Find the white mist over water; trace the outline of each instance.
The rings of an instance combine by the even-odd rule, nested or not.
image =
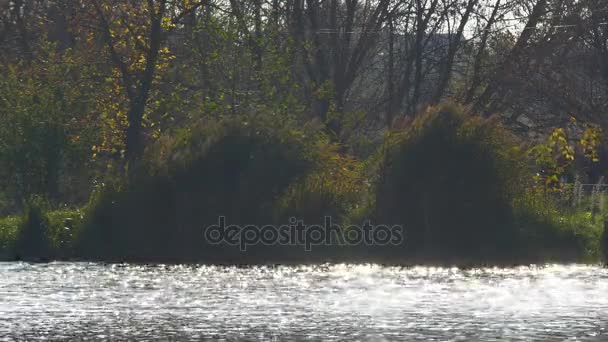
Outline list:
[[[297,339],[320,340],[436,340],[440,341],[493,340],[608,340],[608,270],[599,267],[580,265],[550,265],[539,267],[461,269],[420,267],[403,268],[368,265],[336,265],[289,267],[149,266],[76,263],[29,264],[25,263],[0,263],[0,339],[132,340],[136,339],[189,340],[220,338],[231,340],[272,340]]]

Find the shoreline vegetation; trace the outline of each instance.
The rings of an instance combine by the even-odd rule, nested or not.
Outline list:
[[[241,120],[222,120],[191,128],[149,146],[137,170],[131,172],[128,180],[99,186],[82,209],[54,208],[42,197],[31,197],[21,214],[0,218],[0,260],[52,261],[57,260],[158,263],[277,264],[343,262],[409,265],[419,264],[473,266],[478,265],[513,265],[555,262],[601,262],[605,237],[602,192],[585,198],[574,188],[551,188],[534,173],[535,161],[496,120],[473,115],[468,108],[453,104],[444,104],[425,110],[405,129],[389,131],[380,147],[365,160],[348,157],[322,132],[283,127],[269,120],[251,124]],[[294,217],[308,224],[320,223],[328,215],[344,227],[369,220],[378,223],[403,226],[406,232],[404,243],[396,246],[316,246],[309,253],[301,246],[266,246],[259,244],[244,252],[234,246],[209,244],[204,238],[204,228],[216,223],[219,216],[225,216],[231,224],[279,225]]]
[[[0,260],[84,260],[114,262],[209,263],[321,263],[327,261],[397,263],[479,264],[565,262],[600,262],[608,252],[604,225],[608,217],[608,28],[605,1],[595,0],[424,0],[326,0],[322,1],[182,0],[115,1],[104,0],[0,0]],[[317,246],[307,253],[303,246],[254,245],[244,253],[229,244],[215,244],[204,237],[205,228],[217,223],[220,216],[235,226],[281,226],[294,218],[311,227],[329,217],[347,233],[369,221],[374,225],[403,226],[404,240],[399,245]]]

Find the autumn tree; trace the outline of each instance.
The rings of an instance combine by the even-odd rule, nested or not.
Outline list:
[[[88,42],[93,45],[101,43],[105,48],[105,53],[111,65],[110,83],[116,96],[125,100],[124,108],[116,108],[114,124],[118,135],[124,134],[124,151],[120,151],[128,161],[137,160],[143,152],[145,144],[144,125],[153,124],[148,122],[148,107],[152,90],[161,72],[166,70],[172,57],[167,45],[167,36],[188,14],[202,6],[205,2],[159,0],[137,1],[94,0],[91,5],[93,9],[88,13],[94,29],[88,32]],[[115,102],[117,97],[110,97],[106,101]]]

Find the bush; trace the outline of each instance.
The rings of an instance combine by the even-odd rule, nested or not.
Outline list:
[[[90,149],[97,137],[95,124],[87,121],[90,111],[87,106],[93,95],[86,92],[90,89],[71,77],[81,74],[81,70],[75,71],[71,63],[65,63],[70,58],[65,54],[57,54],[50,50],[43,63],[21,63],[4,68],[0,73],[0,119],[0,190],[0,215],[8,215],[26,209],[22,206],[28,198],[34,196],[42,196],[55,202],[72,203],[80,203],[85,200],[89,190],[90,169],[88,161]]]
[[[0,260],[9,260],[20,259],[36,261],[71,257],[73,253],[74,242],[83,217],[81,211],[64,208],[60,210],[49,211],[47,202],[38,197],[34,197],[26,203],[23,216],[10,216],[0,219]]]
[[[521,232],[520,247],[522,253],[533,258],[549,261],[570,261],[574,260],[591,261],[597,261],[601,259],[601,246],[603,227],[606,217],[594,216],[592,212],[582,207],[568,207],[561,205],[551,195],[530,191],[516,201],[514,209],[515,215],[514,226]]]
[[[204,228],[217,223],[220,216],[226,217],[227,224],[248,225],[278,224],[285,213],[301,214],[294,184],[309,184],[311,174],[316,170],[322,153],[333,153],[322,136],[264,123],[253,124],[245,121],[224,120],[210,123],[173,134],[173,138],[163,138],[146,153],[144,165],[129,182],[116,188],[107,188],[94,196],[87,210],[79,243],[79,252],[81,256],[110,260],[159,260],[163,261],[199,259],[228,261],[240,257],[238,249],[227,249],[207,244],[203,238]],[[318,207],[317,211],[330,212],[337,201],[333,199]],[[309,214],[322,218],[321,212]],[[258,257],[263,258],[263,252]]]
[[[449,104],[428,109],[416,118],[410,127],[403,131],[390,133],[379,157],[378,176],[376,181],[374,214],[377,220],[384,223],[401,224],[406,228],[409,251],[439,256],[444,255],[452,257],[479,257],[498,254],[513,248],[519,238],[516,229],[508,223],[513,221],[513,200],[522,193],[525,180],[525,159],[507,133],[493,120],[487,120],[471,115],[466,108]]]
[[[75,243],[79,235],[84,217],[83,211],[77,209],[61,208],[61,209],[50,211],[46,214],[46,218],[48,219],[49,227],[47,234],[54,257],[65,258],[72,257],[74,253]]]
[[[15,253],[15,244],[20,224],[21,226],[21,218],[17,216],[9,216],[0,219],[0,260],[8,260],[13,258]]]
[[[26,205],[23,218],[17,234],[15,251],[17,259],[34,260],[45,259],[49,257],[50,253],[50,241],[48,237],[49,228],[50,224],[48,219],[45,214],[48,207],[46,201],[36,197],[29,200]]]
[[[360,171],[361,163],[355,159],[338,154],[336,146],[320,142],[316,159],[314,169],[301,179],[291,185],[279,200],[277,216],[285,223],[291,216],[301,219],[308,224],[322,224],[326,216],[331,217],[334,223],[344,222],[348,220],[352,212],[358,208],[364,188],[364,182]]]

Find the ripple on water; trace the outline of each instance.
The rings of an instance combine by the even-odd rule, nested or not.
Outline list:
[[[107,265],[90,263],[54,263],[48,264],[0,263],[0,337],[31,340],[40,339],[80,339],[107,340],[164,338],[186,340],[219,337],[231,339],[270,339],[301,338],[332,340],[430,340],[573,339],[608,340],[608,270],[586,265],[553,265],[510,268],[489,268],[467,269],[423,267],[403,268],[372,265],[337,265],[284,267],[256,267]]]

